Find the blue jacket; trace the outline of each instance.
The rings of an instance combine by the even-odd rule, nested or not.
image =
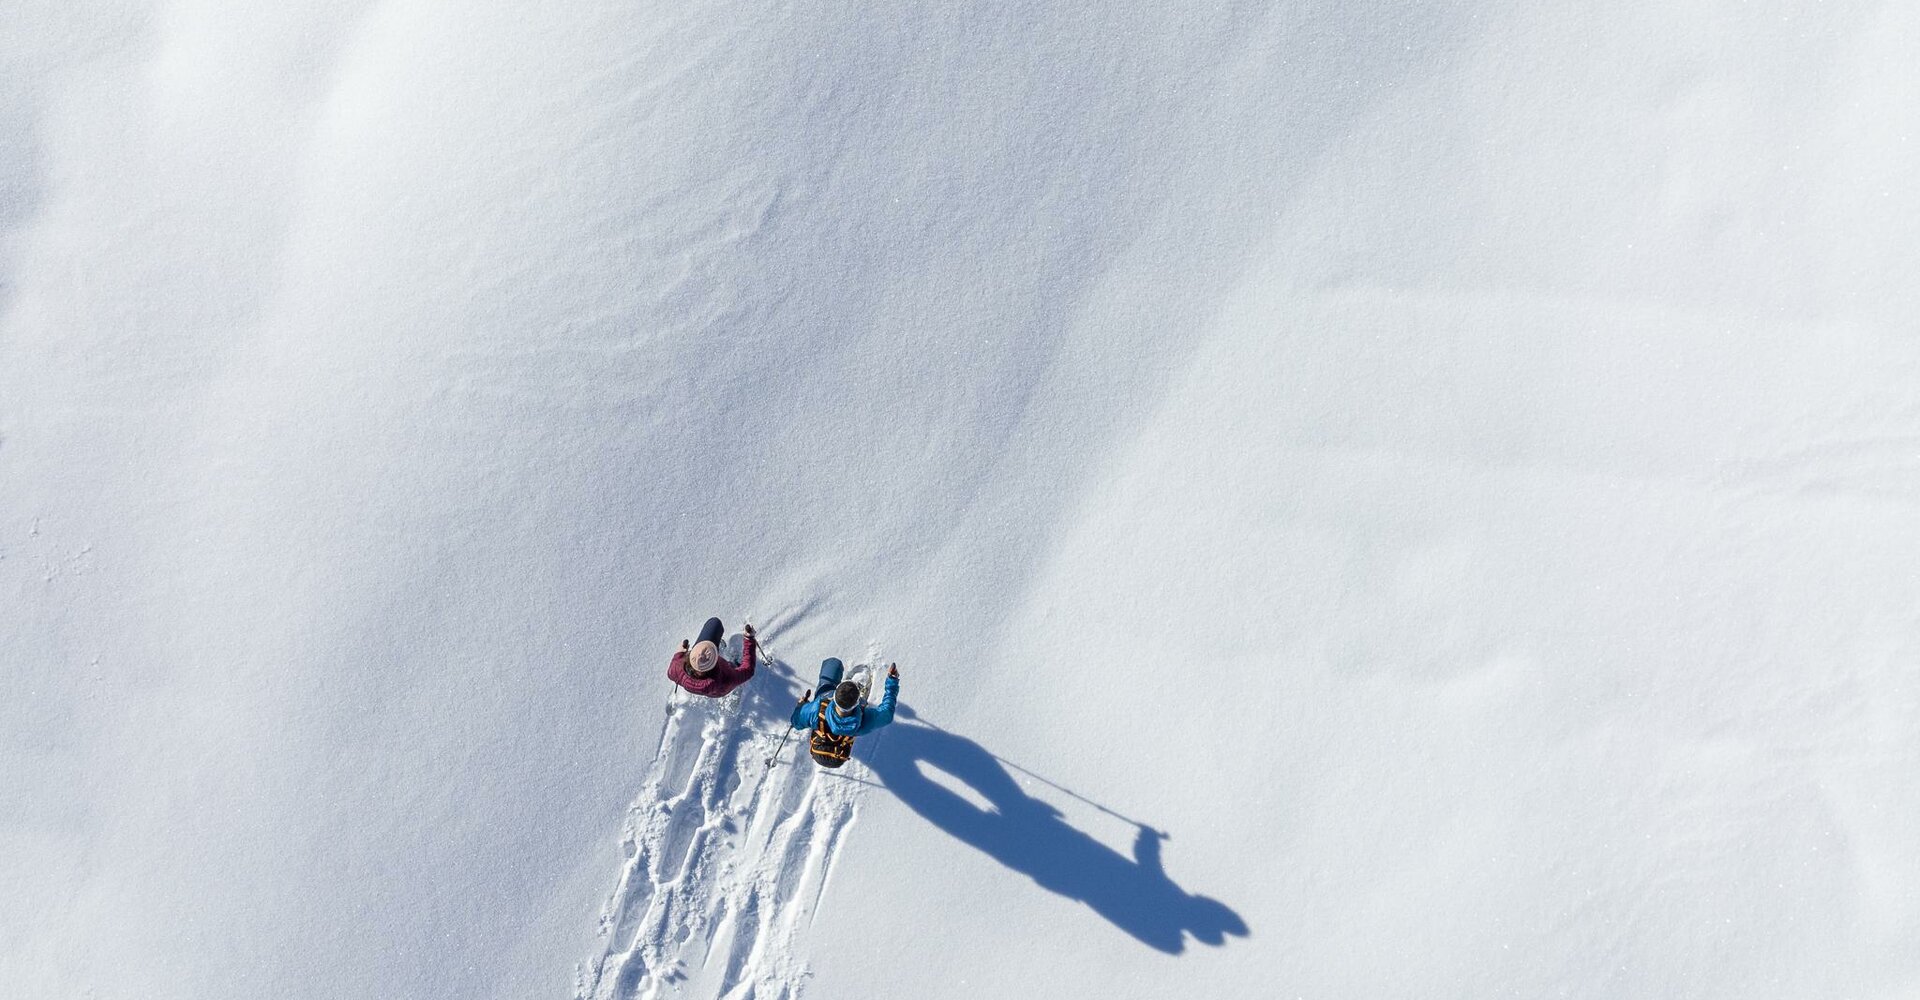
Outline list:
[[[891,676],[885,677],[884,694],[879,703],[856,706],[850,714],[843,714],[833,703],[834,688],[839,680],[837,671],[831,681],[823,674],[820,694],[815,698],[798,706],[791,717],[792,728],[805,731],[815,728],[822,712],[827,712],[827,730],[839,736],[858,736],[882,727],[893,722],[899,687],[899,678]]]

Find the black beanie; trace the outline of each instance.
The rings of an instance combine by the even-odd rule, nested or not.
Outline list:
[[[860,696],[860,689],[856,683],[849,681],[844,681],[838,685],[835,694],[835,703],[843,712],[850,710],[858,703]]]

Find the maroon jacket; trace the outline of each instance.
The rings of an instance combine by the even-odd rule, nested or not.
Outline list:
[[[725,696],[754,676],[756,656],[756,644],[753,635],[743,636],[743,654],[741,663],[737,665],[721,657],[713,670],[704,676],[695,676],[687,670],[687,650],[678,650],[674,653],[667,672],[669,679],[691,693],[714,698]]]

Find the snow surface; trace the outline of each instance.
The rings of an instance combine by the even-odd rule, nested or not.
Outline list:
[[[1580,997],[1920,997],[1920,462],[1920,5],[1776,0],[1013,4],[14,0],[0,15],[0,974],[6,996],[127,998]],[[768,759],[789,701],[825,656],[902,664],[905,710],[838,774]],[[668,698],[666,654],[710,613],[763,627],[767,672],[725,704]]]

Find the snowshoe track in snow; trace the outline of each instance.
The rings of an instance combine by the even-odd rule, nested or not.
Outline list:
[[[600,914],[601,951],[582,969],[574,1000],[650,1000],[665,996],[712,997],[722,1000],[798,1000],[809,972],[802,958],[804,939],[831,873],[831,861],[855,820],[861,783],[823,778],[807,758],[803,734],[794,734],[774,767],[766,763],[785,731],[792,691],[800,689],[793,672],[766,652],[762,642],[762,665],[754,680],[723,700],[713,701],[675,691],[656,754],[622,828],[624,861],[616,887]]]

